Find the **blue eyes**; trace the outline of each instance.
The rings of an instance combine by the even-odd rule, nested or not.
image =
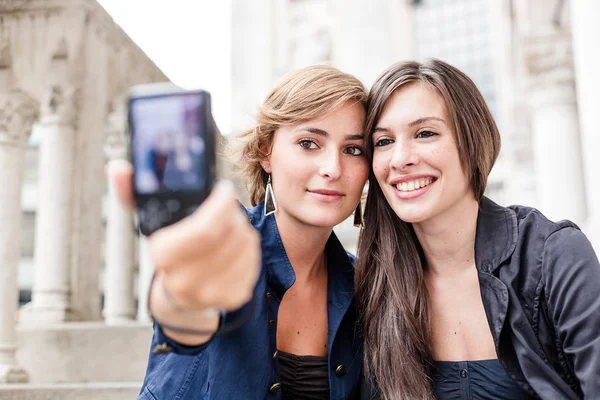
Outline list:
[[[318,149],[317,143],[312,140],[307,139],[303,139],[299,141],[298,140],[298,144],[302,149],[310,151]],[[358,156],[363,155],[364,151],[362,147],[356,146],[349,146],[343,149],[343,153],[353,156]]]

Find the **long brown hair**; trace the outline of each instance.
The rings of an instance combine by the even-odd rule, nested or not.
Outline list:
[[[260,165],[265,156],[265,149],[270,150],[275,132],[281,127],[299,123],[323,116],[343,106],[349,102],[357,103],[364,107],[367,99],[367,92],[364,86],[357,78],[334,67],[325,65],[315,65],[293,71],[284,76],[272,89],[259,109],[254,126],[240,134],[237,139],[231,143],[229,159],[233,161],[247,181],[252,205],[260,203],[264,198],[268,175]]]
[[[373,172],[370,173],[364,220],[364,227],[359,239],[356,275],[356,296],[361,318],[365,343],[366,375],[374,379],[384,399],[433,399],[430,375],[431,360],[430,331],[426,288],[424,278],[424,259],[422,250],[411,224],[401,221],[387,202]],[[461,71],[439,60],[432,59],[421,63],[412,61],[394,64],[382,73],[372,87],[367,104],[366,130],[367,136],[367,155],[372,161],[373,150],[372,133],[390,96],[404,85],[419,82],[434,90],[444,101],[453,125],[460,158],[476,198],[480,200],[484,193],[488,176],[500,150],[500,136],[493,118],[481,94],[472,81]]]

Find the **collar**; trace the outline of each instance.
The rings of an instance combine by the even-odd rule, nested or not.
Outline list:
[[[479,205],[479,211],[477,221],[475,248],[475,258],[477,269],[484,272],[491,273],[514,252],[518,236],[517,227],[517,217],[513,210],[501,206],[484,196]]]
[[[263,209],[265,205],[261,203],[249,210],[248,214],[251,222],[261,235],[263,266],[266,271],[268,281],[280,298],[292,286],[296,279],[294,271],[286,252],[279,233],[274,215],[264,216]],[[332,232],[326,244],[325,250],[327,258],[328,280],[328,299],[334,305],[341,307],[346,307],[352,298],[354,290],[354,257],[346,252],[336,235]]]

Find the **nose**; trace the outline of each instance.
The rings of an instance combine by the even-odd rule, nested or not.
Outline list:
[[[341,176],[342,170],[341,161],[339,152],[335,151],[336,152],[328,152],[323,155],[320,166],[319,171],[320,175],[331,180],[336,180]]]
[[[418,153],[412,144],[408,141],[403,141],[399,140],[395,143],[390,163],[390,168],[401,171],[416,165],[419,163],[419,157]]]

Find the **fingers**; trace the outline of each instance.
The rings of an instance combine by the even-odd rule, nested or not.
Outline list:
[[[236,199],[233,185],[229,182],[219,182],[208,197],[193,214],[175,224],[160,229],[149,237],[150,253],[158,274],[164,277],[164,285],[175,303],[186,309],[194,310],[210,307],[224,308],[230,310],[238,308],[250,300],[260,268],[260,235],[250,223]]]
[[[132,185],[133,179],[133,169],[130,163],[124,160],[113,160],[108,163],[107,168],[108,178],[114,183],[119,200],[123,205],[131,211],[135,211],[135,204]]]
[[[191,258],[196,258],[199,253],[209,254],[213,251],[218,250],[223,246],[228,234],[242,226],[250,224],[243,215],[235,196],[235,191],[230,181],[218,182],[211,193],[195,213],[179,222],[161,229],[150,236],[152,258],[157,268],[167,268],[185,263]]]
[[[217,307],[232,310],[238,308],[250,300],[259,270],[259,259],[260,247],[258,234],[250,225],[247,232],[235,232],[216,249],[209,253],[196,256],[195,260],[190,260],[184,265],[179,265],[175,268],[169,268],[165,270],[165,284],[170,294],[185,309],[195,309],[207,307]]]

